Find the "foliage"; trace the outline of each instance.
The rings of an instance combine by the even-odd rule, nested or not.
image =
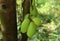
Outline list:
[[[28,38],[28,41],[60,41],[60,0],[33,0],[32,5],[30,9],[30,11],[31,15],[34,15],[29,17],[31,18],[36,17],[38,17],[41,21],[40,26],[37,27],[35,35],[31,38]],[[18,37],[20,34],[20,38],[21,36],[20,32],[22,32],[20,30],[21,26],[20,28],[21,23],[19,19],[22,18],[19,16],[22,16],[18,14],[21,14],[22,14],[23,9],[22,11],[22,2],[24,1],[21,0],[17,0],[17,6],[18,4],[17,9],[17,14],[18,16],[17,17],[18,22],[17,20],[18,24],[17,22],[18,28],[17,26],[18,30]],[[33,5],[33,9],[32,7]],[[32,30],[32,32],[33,32],[33,31]]]

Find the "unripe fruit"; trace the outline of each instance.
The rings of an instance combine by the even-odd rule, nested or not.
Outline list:
[[[33,9],[31,5],[30,9],[30,13],[31,15],[36,17],[38,14],[37,8],[35,6]]]
[[[25,15],[24,19],[29,18],[29,13]]]
[[[27,36],[30,38],[35,34],[37,26],[33,23],[35,22],[31,22],[27,31]]]
[[[32,18],[32,20],[38,27],[41,23],[41,19],[39,18]]]
[[[21,32],[24,33],[26,32],[30,23],[30,21],[27,17],[26,20],[25,18],[21,25]]]

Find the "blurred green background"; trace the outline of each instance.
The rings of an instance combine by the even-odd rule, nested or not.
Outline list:
[[[33,39],[28,38],[28,41],[60,41],[60,0],[35,0],[35,7],[37,8],[38,14],[42,22],[41,24],[42,26],[37,28],[36,34],[31,38]],[[22,4],[23,0],[17,0],[17,22],[18,28],[17,26],[18,30],[18,36],[19,40],[21,36],[20,26],[21,22],[18,20],[21,18],[22,12],[23,11]],[[37,13],[36,12],[36,14],[37,14]]]
[[[41,20],[41,26],[37,28],[37,30],[35,34],[31,39],[29,38],[28,37],[27,41],[60,41],[60,0],[35,0],[35,6],[38,12],[39,13],[35,13],[39,15],[38,16]],[[21,26],[20,28],[21,23],[20,18],[21,20],[23,9],[22,4],[23,0],[17,0],[16,3],[17,4],[16,7],[17,14],[16,12],[17,16],[17,23],[18,37],[19,41],[21,38],[21,31],[20,30]],[[1,21],[0,19],[0,23],[1,25]],[[2,34],[1,33],[1,35],[2,35]]]

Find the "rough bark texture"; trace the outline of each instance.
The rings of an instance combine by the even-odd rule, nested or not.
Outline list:
[[[30,0],[24,0],[22,6],[23,4],[23,16],[24,16],[28,13],[30,13]]]
[[[24,16],[29,13],[30,13],[30,4],[31,0],[24,0],[22,5],[23,7],[23,19],[24,21]],[[26,33],[20,33],[22,34],[22,38],[21,41],[27,41],[28,35],[27,37]]]
[[[17,28],[16,15],[16,0],[0,0],[0,10],[3,12],[0,14],[2,19],[1,18],[2,22],[1,20],[2,25],[1,30],[2,28],[3,36],[3,41],[18,41],[17,38]]]

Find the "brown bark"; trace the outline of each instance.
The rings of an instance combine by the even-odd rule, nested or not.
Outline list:
[[[1,18],[2,22],[1,20],[2,27],[1,27],[3,34],[3,41],[18,41],[17,38],[17,28],[16,15],[16,0],[0,0],[0,11],[2,11],[1,16],[2,20]]]
[[[24,0],[22,6],[23,4],[23,17],[28,13],[30,13],[30,0]]]
[[[22,5],[23,7],[23,21],[25,16],[25,15],[29,13],[30,13],[30,4],[31,0],[24,0]],[[26,33],[20,33],[22,34],[22,38],[21,41],[27,41],[28,35],[27,37]]]

